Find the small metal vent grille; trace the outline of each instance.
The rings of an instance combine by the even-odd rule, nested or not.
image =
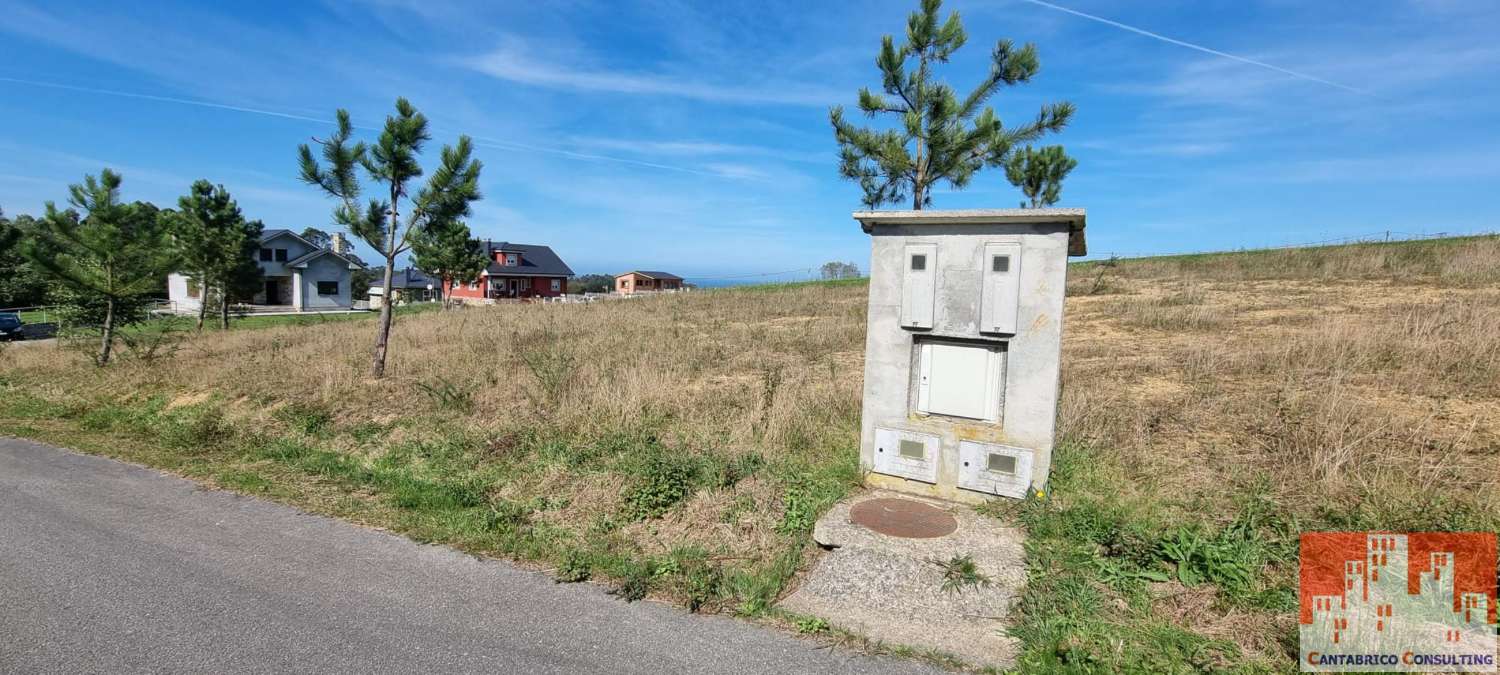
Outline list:
[[[993,472],[1011,475],[1016,474],[1017,462],[1017,458],[1014,456],[995,453],[989,453],[987,461],[987,470]]]

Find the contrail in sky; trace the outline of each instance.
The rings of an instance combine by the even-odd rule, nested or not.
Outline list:
[[[325,124],[332,124],[333,120],[329,119],[205,101],[105,89],[50,82],[4,77],[0,77],[0,81],[31,86],[192,106]],[[500,149],[547,153],[579,160],[611,162],[720,178],[735,178],[724,174],[685,167],[555,148],[540,147],[478,136],[473,136],[476,145]],[[358,129],[380,131],[377,127],[354,125]]]
[[[1041,0],[1019,0],[1027,3],[1062,12],[1182,47],[1247,64],[1267,69],[1297,78],[1326,85],[1356,93],[1365,94],[1364,90],[1315,76],[1291,70],[1264,62],[1176,39],[1098,16],[1082,12]]]
[[[281,118],[324,123],[329,123],[330,120],[260,109],[196,100],[118,91],[89,87],[4,77],[0,77],[0,82],[4,82],[89,93],[195,106],[270,116]]]

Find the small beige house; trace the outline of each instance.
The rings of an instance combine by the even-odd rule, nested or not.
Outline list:
[[[620,294],[628,295],[638,293],[666,291],[676,291],[684,288],[684,281],[682,277],[661,271],[632,271],[615,276],[615,291]]]

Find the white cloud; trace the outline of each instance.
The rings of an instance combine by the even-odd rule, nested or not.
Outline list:
[[[606,150],[635,154],[680,157],[710,157],[715,156],[762,157],[793,162],[827,164],[833,161],[834,152],[815,152],[791,150],[767,146],[698,140],[660,140],[612,137],[575,136],[569,140],[576,146],[596,150]]]
[[[746,180],[768,180],[771,176],[766,172],[753,166],[731,163],[709,163],[704,167],[722,176],[730,178]]]
[[[1066,145],[1082,148],[1127,155],[1148,155],[1189,158],[1210,156],[1229,152],[1235,146],[1227,141],[1210,140],[1202,141],[1164,139],[1159,137],[1135,137],[1110,140],[1089,140],[1072,142]]]
[[[631,72],[583,67],[535,58],[517,40],[508,40],[501,47],[482,56],[463,60],[463,64],[474,70],[502,80],[529,85],[563,90],[674,97],[718,103],[773,105],[824,106],[843,98],[845,94],[793,83],[714,83],[669,74]]]
[[[685,156],[695,156],[757,153],[763,149],[757,147],[709,141],[671,141],[578,136],[571,139],[574,144],[594,148],[642,154]]]

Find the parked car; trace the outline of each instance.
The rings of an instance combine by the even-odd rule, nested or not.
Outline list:
[[[0,313],[0,340],[17,340],[24,339],[24,334],[23,325],[18,314],[7,312],[5,313]]]

